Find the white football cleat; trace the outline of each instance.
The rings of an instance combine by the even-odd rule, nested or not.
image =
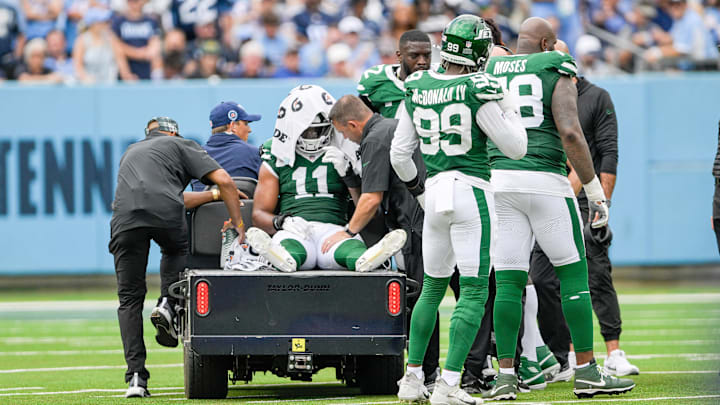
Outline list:
[[[407,238],[406,231],[399,229],[387,233],[381,240],[371,247],[360,256],[356,262],[355,269],[359,272],[367,272],[375,269],[379,267],[387,260],[403,247]]]
[[[251,227],[246,232],[246,240],[257,253],[265,258],[275,267],[279,270],[285,272],[293,272],[297,270],[297,263],[286,249],[277,243],[273,243],[272,239],[267,233],[260,229],[255,227]]]
[[[441,376],[439,376],[436,381],[435,387],[432,395],[430,398],[431,405],[474,405],[483,404],[483,399],[479,398],[475,398],[471,396],[457,385],[455,386],[449,386]]]
[[[612,351],[606,359],[605,359],[603,368],[606,373],[613,376],[639,375],[639,368],[628,361],[625,352],[619,349],[617,349]]]
[[[150,393],[147,389],[147,382],[139,377],[139,373],[135,372],[129,383],[129,386],[125,394],[125,398],[135,398],[139,397],[141,398],[146,397],[150,397]]]
[[[408,402],[413,403],[422,402],[426,402],[431,395],[425,385],[423,380],[419,378],[413,373],[407,372],[397,383],[399,387],[398,398],[401,402]]]

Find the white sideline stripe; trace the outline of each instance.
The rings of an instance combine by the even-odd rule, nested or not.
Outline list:
[[[622,343],[623,346],[630,345],[642,346],[657,345],[708,345],[715,343],[720,343],[720,338],[715,340],[665,340],[647,341],[643,341],[623,340]],[[603,347],[606,345],[602,342],[595,342]]]
[[[31,390],[35,390],[44,389],[44,387],[16,387],[12,388],[0,388],[0,391],[12,391]]]
[[[692,370],[686,371],[674,370],[672,371],[642,371],[641,374],[717,374],[719,370]]]
[[[276,400],[256,401],[248,401],[247,404],[254,403],[260,404],[263,403],[277,403],[300,402],[320,401],[337,400],[342,400],[355,399],[352,397],[323,397],[319,398],[295,399],[297,400],[289,399]]]
[[[66,343],[89,342],[109,341],[112,340],[115,344],[119,339],[119,335],[91,336],[67,337],[40,337],[18,336],[0,338],[0,343],[9,344],[17,344],[56,343]]]
[[[49,355],[56,355],[60,356],[73,355],[90,355],[113,354],[122,354],[124,353],[122,349],[108,349],[104,350],[60,350],[38,351],[34,351],[0,352],[0,356],[26,356]],[[169,349],[147,349],[147,353],[179,353],[183,351],[180,349]]]
[[[87,389],[68,391],[42,392],[20,393],[16,393],[0,394],[0,396],[12,396],[35,395],[54,395],[77,394],[83,393],[102,392],[125,392],[128,388],[116,389],[91,388]],[[152,390],[161,391],[171,390],[184,389],[183,387],[162,387],[154,388],[153,386]],[[158,395],[170,395],[168,394],[155,394]],[[172,393],[173,395],[176,393]]]
[[[123,369],[127,368],[126,364],[121,366],[81,366],[65,367],[43,368],[32,368],[18,369],[0,370],[0,374],[20,373],[27,372],[39,372],[62,371],[89,370]],[[166,364],[152,365],[148,367],[155,368],[167,368],[182,367],[184,363],[178,363],[176,364]]]
[[[596,402],[638,402],[661,401],[692,399],[703,399],[720,398],[720,395],[699,395],[697,396],[667,397],[641,398],[622,398],[600,399],[567,400],[551,401],[544,400],[540,401],[503,401],[497,402],[502,404],[509,403],[516,405],[563,404],[589,403]],[[370,402],[362,401],[364,402],[340,403],[328,404],[331,405],[374,405],[395,404],[399,401],[390,401]]]
[[[710,335],[715,335],[720,334],[720,329],[692,329],[684,328],[682,329],[643,329],[635,330],[631,329],[627,330],[623,329],[622,332],[622,336],[653,336],[658,335],[662,336],[669,335],[686,335],[684,334],[696,335],[699,330]],[[626,343],[626,338],[623,338],[623,344]]]
[[[617,296],[620,304],[627,305],[642,304],[640,305],[665,304],[683,304],[706,303],[715,303],[720,304],[720,293],[702,293],[698,294],[621,294]],[[452,309],[455,305],[455,300],[453,296],[445,296],[441,303],[441,308],[448,309]]]
[[[720,353],[690,353],[668,354],[663,353],[661,354],[647,354],[635,355],[629,354],[626,358],[637,360],[646,360],[664,358],[676,358],[685,359],[691,361],[709,361],[720,360]],[[604,359],[608,356],[605,354],[596,354],[595,359]],[[440,353],[445,354],[447,353],[447,349],[441,349]],[[441,357],[440,360],[444,361],[446,357]]]
[[[59,300],[57,301],[27,301],[5,302],[0,303],[0,314],[4,312],[42,312],[85,311],[110,310],[115,310],[119,307],[119,302],[115,300]],[[157,302],[153,300],[144,300],[144,308],[154,308]]]

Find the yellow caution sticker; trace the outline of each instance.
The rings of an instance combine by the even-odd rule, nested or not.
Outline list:
[[[293,338],[292,341],[292,352],[305,352],[305,339],[303,338]]]

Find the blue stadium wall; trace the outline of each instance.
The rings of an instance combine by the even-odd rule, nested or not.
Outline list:
[[[244,105],[249,112],[263,114],[263,120],[252,125],[251,143],[259,144],[272,135],[278,104],[292,87],[302,83],[292,80],[222,82],[218,85],[195,83],[132,84],[107,87],[26,87],[5,83],[0,89],[0,274],[112,273],[112,257],[108,252],[110,210],[119,159],[127,145],[142,138],[144,125],[151,116],[172,116],[178,121],[183,135],[203,143],[209,136],[208,112],[218,101],[233,100]],[[615,236],[610,254],[616,265],[668,265],[719,262],[719,257],[710,224],[713,183],[711,169],[717,143],[718,123],[720,116],[720,74],[696,74],[692,75],[653,75],[595,80],[609,91],[615,103],[620,127],[620,167],[611,212],[611,223]],[[316,81],[337,97],[354,91],[354,84],[349,81]],[[157,271],[160,255],[154,247],[148,270]]]

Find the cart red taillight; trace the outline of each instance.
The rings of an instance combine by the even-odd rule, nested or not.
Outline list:
[[[400,314],[402,307],[401,291],[401,287],[400,283],[396,281],[391,281],[393,282],[388,283],[388,310],[390,314],[394,316]]]
[[[209,284],[205,281],[201,281],[196,284],[196,311],[198,315],[203,316],[207,315],[209,312]]]

